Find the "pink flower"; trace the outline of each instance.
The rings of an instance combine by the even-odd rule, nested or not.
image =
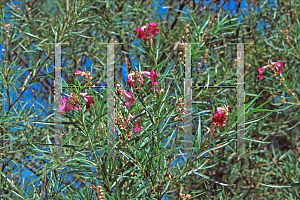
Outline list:
[[[159,24],[155,22],[153,23],[150,22],[147,28],[146,29],[146,33],[150,35],[150,37],[153,37],[155,32],[156,33],[158,34],[160,31],[157,27],[158,25]]]
[[[64,96],[61,100],[62,103],[59,105],[58,110],[60,113],[61,111],[63,115],[64,114],[63,110],[64,111],[68,112],[72,109],[68,109],[68,111],[66,111],[66,105],[65,101],[67,101],[66,97]]]
[[[76,70],[74,73],[74,75],[75,77],[80,76],[83,74],[81,73],[85,73],[84,72],[80,70]]]
[[[93,105],[95,102],[93,97],[89,96],[88,95],[85,99],[87,100],[85,101],[87,105],[87,109],[89,109],[92,103]],[[91,100],[90,101],[90,99],[91,99]]]
[[[268,66],[264,66],[262,67],[258,67],[258,71],[260,73],[256,76],[261,80],[263,79],[263,73],[267,67]]]
[[[215,122],[221,126],[222,126],[225,120],[226,120],[226,116],[225,115],[222,111],[222,107],[218,107],[216,111],[214,116],[212,117],[212,121]]]
[[[279,62],[273,62],[272,64],[276,65],[278,68],[279,74],[282,74],[283,65],[283,61],[282,60]]]
[[[134,82],[133,81],[132,74],[128,74],[127,79],[128,85],[132,87],[134,87]],[[144,81],[143,76],[139,76],[141,85],[142,87],[144,85]]]
[[[95,102],[93,97],[91,96],[87,96],[86,97],[87,93],[80,93],[80,95],[84,96],[85,101],[86,105],[87,110],[88,109],[92,106],[90,105],[95,103]]]
[[[65,112],[69,112],[74,109],[78,110],[78,107],[79,107],[80,110],[81,108],[79,104],[76,105],[79,106],[77,107],[73,105],[70,103],[69,103],[65,101],[70,101],[74,103],[75,101],[72,99],[74,98],[68,97],[68,99],[66,99],[65,95],[61,100],[62,103],[60,104],[58,108],[59,112],[62,112],[62,114],[65,114]]]
[[[140,120],[138,120],[138,121],[134,126],[136,127],[134,129],[137,134],[139,131],[140,124]],[[129,120],[127,120],[127,124],[129,124]],[[133,118],[137,117],[133,115],[132,115]],[[141,127],[141,129],[144,129],[144,127]],[[137,112],[137,114],[138,114],[138,113]]]
[[[143,38],[142,39],[146,40],[147,38],[146,34],[141,28],[137,28],[134,30],[138,33],[137,38],[139,39]]]
[[[130,107],[131,104],[129,104],[134,102],[131,92],[129,92],[125,90],[124,89],[125,95],[125,99],[127,102],[125,104],[129,109]]]
[[[150,84],[152,85],[150,86],[156,85],[157,90],[158,88],[158,83],[160,83],[156,80]],[[153,93],[155,90],[155,88],[152,88]]]
[[[71,94],[68,98],[67,100],[65,96],[61,99],[62,103],[59,106],[59,112],[62,112],[62,114],[65,114],[65,112],[69,112],[74,109],[78,110],[79,107],[79,110],[83,110],[82,109],[79,103],[77,103],[77,106],[75,106],[70,103],[69,103],[65,101],[70,101],[74,103],[76,101],[72,98]],[[87,106],[87,109],[89,109],[91,105],[91,104],[95,103],[94,98],[91,96],[87,96],[86,97],[87,93],[80,93],[80,95],[84,96],[85,102]]]
[[[282,74],[283,65],[283,61],[282,60],[279,62],[272,62],[272,64],[277,66],[279,73],[280,74]],[[259,73],[257,77],[259,77],[261,81],[263,78],[263,73],[268,66],[264,66],[262,67],[258,67],[258,69]]]
[[[125,90],[124,89],[125,94],[125,98],[127,102],[128,101],[132,103],[133,103],[133,98],[131,92],[129,92]]]
[[[129,86],[134,87],[133,79],[131,74],[128,74],[127,79],[127,83],[128,81]]]
[[[147,27],[145,26],[140,27],[142,28],[137,28],[134,30],[138,33],[137,38],[140,39],[141,39],[141,38],[145,40],[147,39],[147,35],[150,35],[150,37],[153,37],[155,32],[156,34],[160,33],[159,27],[158,29],[157,26],[158,28],[158,23],[154,22],[153,24],[151,21]]]
[[[144,73],[151,81],[151,86],[156,85],[157,85],[156,87],[158,90],[158,83],[159,83],[156,79],[158,78],[158,74],[157,71],[153,71],[152,67],[150,71],[151,72],[145,71],[143,71],[143,75]],[[152,92],[153,91],[156,89],[152,88]]]
[[[141,86],[145,85],[144,84],[144,81],[143,76],[140,76],[141,82]]]
[[[126,107],[130,108],[130,104],[131,103],[127,102],[125,103]]]
[[[150,82],[154,82],[156,78],[157,79],[158,78],[158,74],[157,71],[153,71],[152,67],[150,71],[151,72],[145,71],[143,71],[143,75],[144,74],[152,81]]]

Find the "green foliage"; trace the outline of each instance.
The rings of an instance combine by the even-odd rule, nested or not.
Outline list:
[[[236,1],[236,13],[233,17],[230,10],[224,10],[224,3],[212,1],[206,6],[194,1],[166,1],[154,2],[169,12],[158,15],[151,1],[44,1],[27,1],[16,7],[6,0],[0,5],[2,31],[0,38],[4,51],[0,66],[0,154],[1,158],[0,199],[99,199],[102,193],[106,199],[184,199],[183,195],[192,195],[192,199],[266,199],[299,199],[299,152],[300,111],[299,92],[299,60],[300,56],[299,41],[299,0],[291,1]],[[151,80],[146,79],[143,87],[139,85],[140,91],[134,90],[134,95],[138,100],[128,108],[120,103],[125,103],[123,96],[116,94],[116,121],[123,119],[130,122],[125,126],[115,125],[116,133],[114,155],[108,153],[107,106],[107,92],[100,89],[87,90],[75,88],[63,89],[62,94],[86,92],[96,100],[90,109],[73,110],[64,115],[61,146],[62,154],[58,155],[56,128],[54,121],[54,94],[53,90],[55,45],[47,43],[62,43],[62,82],[66,85],[79,85],[83,80],[72,75],[77,68],[83,70],[91,60],[92,65],[87,67],[93,74],[92,83],[99,85],[107,80],[106,70],[107,46],[99,43],[107,43],[112,40],[122,44],[115,44],[115,83],[125,89],[125,80],[122,73],[125,63],[127,72],[136,71],[134,60],[138,60],[139,71],[148,71],[152,69],[158,72],[159,89],[165,89],[161,94],[152,92]],[[181,43],[191,43],[191,60],[193,85],[192,96],[193,101],[192,128],[193,138],[190,157],[186,157],[187,150],[177,105],[184,102],[185,48]],[[231,43],[245,43],[245,151],[239,159],[236,154],[237,148],[236,128],[237,124],[237,78],[236,45]],[[217,128],[217,134],[212,134],[207,128],[213,129],[212,119],[217,107],[231,105],[232,111],[225,122],[225,126]],[[158,22],[160,31],[150,40],[136,40],[135,28],[150,22]],[[284,60],[283,73],[275,76],[270,67],[265,70],[263,81],[257,78],[257,68]],[[140,131],[132,135],[129,141],[127,135],[140,119]],[[128,120],[129,115],[139,115]]]

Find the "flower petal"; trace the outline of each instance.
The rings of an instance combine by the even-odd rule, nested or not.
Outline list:
[[[80,70],[76,70],[74,73],[74,75],[75,77],[80,76],[81,76],[82,71]]]
[[[217,125],[218,123],[221,127],[226,119],[226,116],[225,115],[222,111],[222,108],[220,107],[218,107],[215,113],[215,114],[212,119],[213,122],[217,122]]]

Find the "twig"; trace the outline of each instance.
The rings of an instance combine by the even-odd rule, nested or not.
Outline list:
[[[47,180],[46,177],[47,179],[46,174],[46,165],[45,167],[45,171],[44,175],[45,179],[44,177],[44,183],[42,193],[40,199],[41,200],[45,192],[45,188],[47,183],[46,180]]]
[[[266,148],[266,149],[269,155],[279,170],[285,181],[286,183],[287,181],[287,180],[282,171],[280,167],[279,167],[277,163],[273,158],[270,153],[267,147]]]

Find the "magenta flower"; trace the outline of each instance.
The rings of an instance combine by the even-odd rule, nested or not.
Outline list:
[[[140,79],[141,82],[141,86],[145,85],[144,84],[144,80],[143,76],[140,76],[141,81]]]
[[[69,112],[74,109],[78,110],[79,107],[79,110],[83,110],[82,109],[79,103],[77,103],[77,106],[73,105],[70,103],[69,103],[65,101],[70,101],[74,103],[75,101],[70,95],[67,100],[65,96],[61,99],[62,103],[59,106],[59,112],[62,112],[62,114],[65,114],[65,112]],[[91,96],[87,96],[87,93],[80,93],[80,95],[84,96],[85,102],[87,106],[87,108],[88,110],[91,106],[91,104],[95,103],[94,98]]]
[[[126,107],[130,108],[130,104],[131,103],[127,102],[125,103]]]
[[[88,109],[92,106],[90,105],[95,103],[95,102],[93,97],[91,96],[87,96],[86,97],[87,93],[80,93],[80,95],[84,96],[84,99],[86,104],[86,108]]]
[[[152,85],[150,86],[156,85],[156,89],[158,89],[158,83],[160,83],[156,80],[150,84]],[[155,88],[152,88],[153,93],[155,90]]]
[[[151,86],[156,85],[157,85],[156,87],[158,90],[158,83],[159,83],[156,79],[158,78],[158,74],[157,71],[153,71],[152,67],[150,71],[151,72],[145,71],[143,71],[143,75],[144,73],[151,81]],[[153,91],[156,89],[152,88],[152,92]]]
[[[128,85],[132,87],[134,87],[134,82],[133,81],[132,74],[128,74],[127,79]],[[144,81],[143,76],[139,76],[141,85],[142,87],[144,85]]]
[[[65,114],[65,112],[69,112],[74,109],[78,110],[78,107],[79,107],[80,110],[81,108],[79,104],[76,105],[79,106],[77,107],[73,105],[70,103],[69,103],[65,101],[70,101],[74,103],[75,101],[72,99],[74,98],[68,97],[68,99],[66,99],[65,95],[61,100],[62,103],[60,104],[58,108],[59,112],[62,112],[62,114]]]
[[[146,29],[146,33],[150,35],[150,37],[153,37],[155,32],[156,33],[158,34],[160,31],[157,27],[158,25],[159,24],[155,22],[153,23],[150,22],[147,28]]]
[[[278,68],[279,74],[282,74],[283,65],[283,61],[282,60],[279,62],[273,62],[272,64],[276,65]]]
[[[68,112],[72,109],[69,108],[66,110],[66,103],[65,103],[67,100],[65,96],[61,99],[61,102],[63,102],[59,105],[58,110],[60,113],[61,111],[63,115],[65,110],[67,113]]]
[[[222,107],[218,107],[216,111],[214,116],[212,117],[212,121],[215,122],[221,126],[222,126],[225,120],[226,120],[226,116],[225,115],[222,111]]]
[[[134,101],[131,93],[125,90],[124,89],[125,95],[125,99],[127,102],[125,104],[129,109],[130,107],[131,104],[129,104],[134,102]]]
[[[260,73],[256,76],[261,80],[263,79],[263,73],[267,67],[268,66],[264,66],[262,67],[258,67],[258,71]]]
[[[158,29],[157,26],[158,28],[158,23],[154,22],[155,23],[150,22],[147,27],[145,26],[140,27],[142,28],[137,28],[134,30],[138,33],[137,38],[140,39],[141,39],[141,38],[145,40],[147,39],[147,35],[150,35],[150,37],[153,37],[155,32],[156,34],[160,33],[159,27]]]
[[[87,109],[89,109],[92,103],[93,105],[95,102],[93,97],[89,96],[87,96],[86,98],[85,96],[87,107]],[[90,101],[90,99],[91,99],[91,100]]]
[[[80,76],[83,74],[81,73],[85,73],[84,72],[80,70],[76,70],[74,73],[74,75],[75,77]]]
[[[156,78],[157,79],[158,78],[158,74],[157,71],[153,71],[152,67],[150,71],[151,72],[145,71],[143,71],[143,75],[144,74],[152,81],[150,82],[154,82]]]
[[[272,62],[272,64],[277,66],[279,73],[280,74],[282,74],[283,65],[283,61],[282,60],[279,62]],[[264,66],[262,67],[258,67],[258,69],[259,73],[257,77],[259,77],[261,81],[263,78],[263,73],[268,66]]]
[[[131,92],[129,92],[125,90],[124,89],[125,94],[125,98],[127,102],[128,101],[132,103],[133,103],[133,99],[131,98],[133,98]]]
[[[137,134],[139,132],[140,124],[140,120],[138,120],[138,121],[134,126],[136,127],[134,129]],[[129,124],[129,120],[127,120],[127,124]],[[133,115],[132,115],[133,118],[137,117]],[[141,129],[144,129],[144,127],[141,127]],[[137,114],[138,114],[138,113],[137,112]]]
[[[134,87],[134,84],[133,79],[131,74],[128,74],[127,79],[127,83],[128,81],[129,86]]]
[[[147,38],[146,34],[141,28],[137,28],[134,30],[138,33],[137,37],[138,39],[142,39],[146,40]]]

